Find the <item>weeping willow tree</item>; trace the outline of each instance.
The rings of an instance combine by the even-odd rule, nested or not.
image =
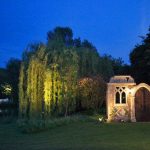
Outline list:
[[[92,44],[87,41],[80,42],[80,40],[73,40],[73,36],[72,31],[68,28],[64,28],[56,27],[53,32],[48,32],[48,40],[47,44],[38,44],[30,45],[29,49],[25,50],[23,54],[22,62],[20,71],[19,86],[20,113],[20,117],[33,118],[49,117],[53,115],[67,115],[77,110],[78,84],[79,79],[81,78],[99,75],[101,71],[99,63],[100,63],[100,56],[95,48]],[[106,72],[103,69],[102,72]]]
[[[78,53],[80,61],[79,59],[79,67],[80,65],[79,69],[81,79],[83,77],[96,75],[100,73],[99,71],[100,69],[100,58],[98,52],[94,49],[87,48],[81,47],[80,49],[79,47],[77,51]]]
[[[44,83],[45,86],[44,90],[45,94],[44,96],[46,109],[48,113],[47,114],[55,113],[58,114],[64,114],[66,115],[71,112],[75,110],[75,93],[76,85],[78,74],[78,56],[76,52],[72,49],[65,49],[61,51],[60,50],[57,54],[55,51],[55,55],[53,58],[53,62],[48,68],[46,72],[45,82]]]
[[[61,108],[57,105],[59,105],[60,102],[61,104],[62,96],[61,94],[62,90],[62,82],[59,70],[58,69],[58,64],[51,64],[51,66],[46,71],[44,83],[44,92],[45,108],[45,115],[47,116],[51,116],[49,115],[56,113],[54,114],[59,113],[58,108]]]
[[[37,49],[35,54],[30,56],[28,64],[27,62],[22,62],[21,66],[20,75],[19,90],[20,108],[20,112],[23,116],[25,115],[28,117],[37,117],[41,115],[42,111],[42,103],[44,95],[44,90],[43,92],[44,86],[45,73],[46,61],[47,57],[45,57],[45,51],[43,46],[39,45],[39,46]]]
[[[30,107],[30,115],[33,116],[39,116],[40,113],[41,115],[42,109],[42,102],[44,94],[43,90],[44,86],[43,81],[44,83],[45,73],[45,67],[43,63],[38,60],[38,58],[34,58],[34,56],[30,61],[30,63],[27,70],[27,99],[29,103]]]
[[[78,71],[79,69],[78,60],[79,62],[77,52],[75,50],[69,51],[70,50],[65,50],[63,53],[63,55],[66,57],[63,57],[63,63],[65,66],[65,67],[61,69],[61,73],[63,76],[62,75],[63,86],[63,90],[62,92],[64,100],[63,103],[63,108],[66,116],[69,112],[73,112],[75,110],[76,102],[76,91],[77,87]]]
[[[68,115],[71,112],[75,111],[75,92],[78,73],[78,57],[77,52],[73,49],[63,49],[60,51],[48,51],[43,47],[39,47],[34,54],[31,55],[27,64],[27,65],[23,62],[21,66],[20,75],[20,82],[19,86],[20,92],[20,114],[29,118],[35,117],[37,118],[42,117],[42,113],[46,117],[56,114]]]

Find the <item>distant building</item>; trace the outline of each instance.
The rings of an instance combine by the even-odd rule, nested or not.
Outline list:
[[[111,78],[109,84],[108,82],[107,97],[107,112],[108,122],[113,121],[130,121],[134,122],[139,121],[150,121],[150,86],[144,83],[142,83],[137,85],[134,80],[131,76],[115,76]]]

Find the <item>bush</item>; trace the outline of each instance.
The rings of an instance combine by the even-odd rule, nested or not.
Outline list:
[[[90,77],[81,79],[78,84],[79,92],[79,97],[82,110],[83,109],[87,110],[92,109],[97,111],[101,107],[105,100],[106,92],[106,84],[104,80],[99,76],[93,76],[95,77]]]
[[[94,121],[94,119],[87,116],[79,115],[73,115],[75,116],[71,116],[59,118],[54,118],[43,120],[24,120],[26,119],[22,120],[18,120],[18,125],[20,129],[21,132],[24,133],[36,133],[47,130],[57,127],[65,125],[76,122],[81,122],[90,121]]]

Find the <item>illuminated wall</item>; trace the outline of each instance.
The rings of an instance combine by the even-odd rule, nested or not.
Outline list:
[[[108,121],[126,121],[131,120],[132,112],[132,96],[131,89],[136,85],[133,78],[130,76],[115,76],[111,78],[109,84],[108,82],[107,97],[107,113]]]

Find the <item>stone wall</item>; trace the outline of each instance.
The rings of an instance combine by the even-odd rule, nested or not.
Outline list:
[[[111,78],[110,82],[107,85],[107,112],[108,122],[112,121],[123,122],[129,121],[131,120],[132,110],[132,104],[131,100],[132,100],[131,92],[131,88],[135,86],[136,85],[132,77],[128,76],[116,76],[112,78]],[[120,98],[120,103],[116,103],[116,92],[118,92],[119,90]],[[123,91],[126,95],[126,102],[124,103],[122,103],[122,95]],[[118,91],[116,89],[117,87]]]

